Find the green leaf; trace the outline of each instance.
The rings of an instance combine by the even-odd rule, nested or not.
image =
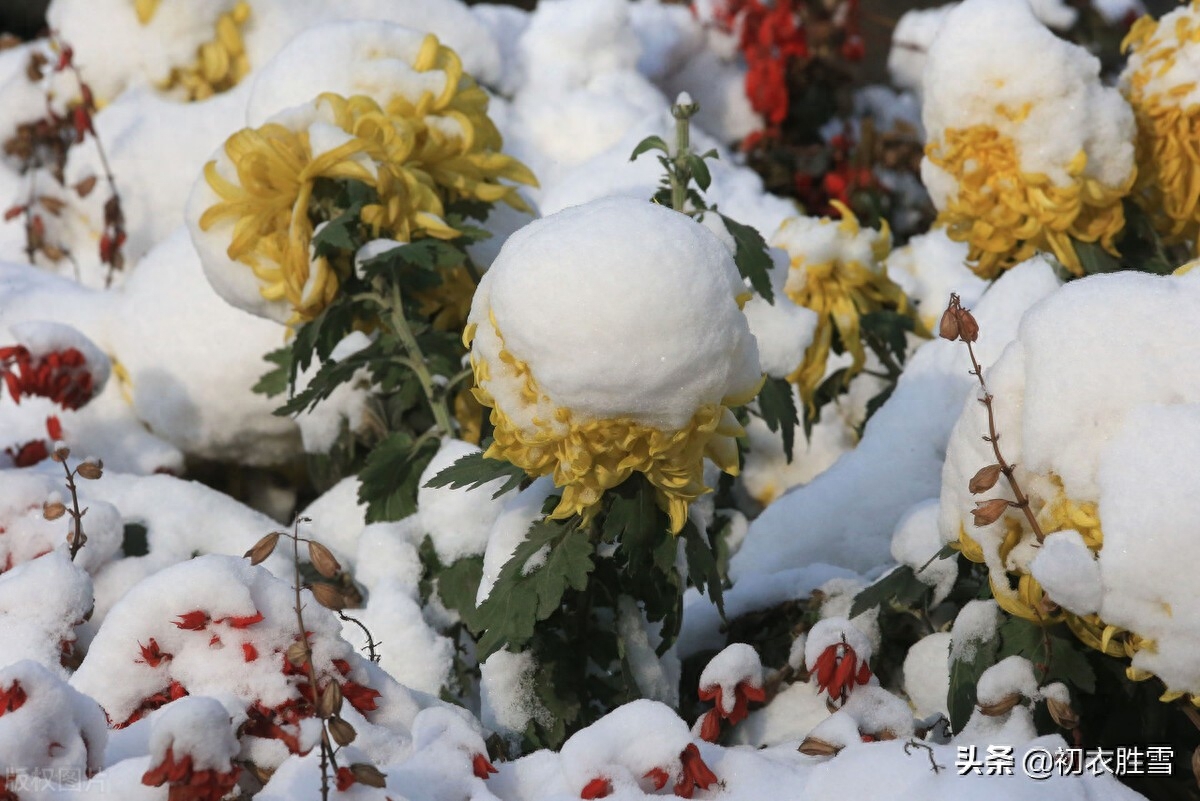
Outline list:
[[[1095,690],[1095,674],[1085,656],[1077,649],[1074,638],[1068,639],[1055,634],[1051,629],[1017,617],[1010,617],[1000,627],[1001,646],[996,659],[1001,659],[1014,655],[1022,656],[1032,662],[1040,684],[1056,681],[1063,681],[1088,694]]]
[[[699,188],[703,191],[707,190],[711,183],[711,175],[708,167],[704,162],[702,158],[691,153],[687,158],[688,167]]]
[[[465,256],[464,252],[452,243],[430,238],[425,238],[413,242],[400,244],[372,258],[362,261],[359,266],[365,278],[370,280],[377,276],[390,277],[405,266],[413,267],[423,270],[434,271],[456,267],[463,263]]]
[[[263,375],[252,388],[252,392],[270,397],[282,394],[288,389],[291,370],[292,352],[290,347],[286,346],[268,353],[264,356],[264,360],[277,366]]]
[[[642,140],[634,149],[630,157],[630,161],[634,161],[640,155],[651,150],[659,150],[665,153],[670,153],[666,143],[660,136],[652,135]]]
[[[476,610],[475,602],[483,571],[483,556],[469,556],[461,558],[437,572],[437,592],[444,606],[448,609],[458,612],[459,616],[470,626],[470,622]]]
[[[901,364],[905,361],[908,345],[906,333],[914,331],[914,321],[912,317],[889,310],[880,310],[863,315],[859,320],[863,334],[877,341],[890,352]]]
[[[884,607],[893,602],[903,608],[912,608],[918,605],[931,590],[930,586],[918,580],[912,568],[906,565],[901,565],[858,593],[851,606],[850,617],[854,617],[876,607]]]
[[[355,251],[358,247],[354,235],[359,224],[359,220],[363,204],[358,201],[323,226],[312,236],[311,245],[315,253],[319,256],[329,256],[338,251]]]
[[[653,622],[662,621],[660,654],[670,647],[678,633],[682,611],[683,580],[676,566],[679,542],[676,537],[669,533],[669,518],[657,505],[653,489],[643,477],[636,474],[609,493],[610,503],[603,518],[602,539],[618,545],[618,552],[625,565],[620,566],[622,591],[642,602],[647,619]]]
[[[723,589],[723,577],[720,573],[715,551],[705,533],[700,532],[692,522],[688,520],[679,536],[683,537],[685,542],[685,553],[690,581],[702,592],[706,592],[715,604],[721,617],[724,618]]]
[[[350,381],[360,368],[371,366],[375,360],[385,358],[379,341],[373,343],[341,360],[327,360],[323,362],[317,372],[309,381],[305,389],[295,395],[273,413],[279,416],[291,416],[315,407],[318,403],[331,395],[338,387]]]
[[[847,384],[846,378],[849,368],[840,368],[826,377],[818,387],[813,396],[812,409],[805,409],[804,424],[806,437],[810,437],[812,427],[819,418],[822,407],[831,402],[846,390]]]
[[[789,464],[793,458],[795,428],[800,423],[791,384],[785,379],[768,376],[759,393],[757,400],[760,415],[771,431],[782,430],[782,437],[785,455]]]
[[[969,659],[954,659],[952,654],[950,666],[950,680],[948,698],[948,710],[950,714],[951,727],[954,732],[961,732],[974,711],[977,701],[977,683],[983,672],[997,661],[996,655],[1000,644],[998,636],[989,640],[976,643],[974,650]]]
[[[742,277],[749,280],[753,288],[767,301],[773,303],[774,296],[768,270],[772,269],[773,263],[768,253],[765,241],[759,232],[753,227],[739,223],[720,213],[729,233],[733,236],[736,245],[735,262]]]
[[[478,644],[478,658],[480,662],[504,646],[517,652],[532,638],[536,623],[547,618],[560,607],[564,593],[569,589],[582,590],[586,588],[589,575],[594,567],[592,559],[594,547],[588,536],[573,525],[561,521],[544,520],[533,523],[525,538],[502,569],[493,588],[472,619],[475,629],[484,632]],[[548,550],[542,563],[536,566],[531,560],[544,549]]]
[[[358,495],[360,502],[367,505],[366,522],[375,522],[400,520],[416,512],[416,494],[420,475],[437,449],[437,441],[427,440],[416,448],[412,437],[403,432],[394,432],[371,449],[359,474],[360,486]]]
[[[453,489],[463,488],[474,489],[497,479],[504,478],[505,482],[493,495],[493,500],[518,487],[528,476],[522,469],[505,461],[487,458],[479,451],[461,457],[448,467],[440,471],[427,482],[425,486],[431,488],[449,487]]]

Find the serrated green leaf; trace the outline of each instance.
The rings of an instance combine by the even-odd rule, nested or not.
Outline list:
[[[1012,655],[1024,657],[1033,663],[1040,684],[1052,681],[1063,681],[1086,693],[1094,692],[1095,685],[1095,674],[1087,660],[1076,646],[1076,641],[1059,636],[1049,629],[1017,617],[1010,617],[1000,627],[1001,644],[996,659],[1002,659]]]
[[[467,488],[474,489],[497,479],[504,478],[506,482],[492,494],[493,500],[518,487],[528,476],[521,468],[504,461],[487,458],[481,452],[477,451],[461,457],[448,467],[440,471],[427,482],[425,486],[431,488],[449,487],[453,489]]]
[[[315,253],[319,256],[329,256],[338,251],[355,251],[358,246],[355,240],[355,234],[358,226],[363,204],[359,202],[353,204],[347,209],[324,225],[312,236],[311,245]]]
[[[457,612],[469,628],[476,609],[475,602],[483,571],[483,556],[469,556],[461,558],[440,570],[437,575],[437,593],[446,608]]]
[[[416,512],[416,494],[420,475],[437,449],[437,443],[429,439],[415,449],[412,437],[403,432],[393,432],[371,450],[359,475],[360,484],[358,496],[360,501],[367,505],[366,522],[375,522],[400,520]]]
[[[282,394],[288,389],[291,370],[292,352],[290,347],[286,346],[263,355],[264,360],[277,366],[261,376],[259,380],[251,389],[254,393],[272,397]]]
[[[999,636],[976,644],[970,659],[954,659],[951,655],[949,689],[947,701],[951,727],[954,732],[961,732],[974,711],[977,701],[977,684],[984,671],[998,661],[996,656],[1000,643]]]
[[[902,364],[906,356],[908,345],[906,334],[914,330],[914,321],[912,317],[889,310],[879,310],[863,315],[860,319],[860,326],[865,336],[872,337],[884,346]]]
[[[912,568],[902,564],[857,594],[851,606],[850,616],[854,617],[875,607],[884,607],[892,603],[904,608],[912,608],[919,604],[932,589],[917,578]]]
[[[771,431],[781,430],[785,456],[789,464],[793,458],[795,429],[800,422],[791,384],[785,379],[768,376],[759,392],[757,399],[759,414]]]
[[[378,342],[374,342],[342,360],[328,360],[323,362],[317,372],[309,381],[305,389],[293,396],[282,406],[275,410],[274,414],[281,416],[291,416],[313,408],[321,401],[327,398],[340,386],[350,381],[359,369],[371,366],[375,360],[385,358]]]
[[[478,644],[478,658],[481,662],[502,647],[520,651],[533,635],[536,622],[547,618],[560,607],[563,595],[568,589],[583,590],[594,566],[592,560],[594,547],[587,535],[571,525],[561,521],[543,520],[533,523],[523,541],[502,569],[493,588],[474,616],[472,623],[482,634]],[[543,562],[535,567],[530,560],[544,548],[549,550]]]
[[[653,490],[641,475],[634,475],[610,493],[611,500],[602,522],[602,540],[618,544],[618,552],[624,560],[622,571],[624,591],[641,601],[648,620],[654,622],[663,621],[661,635],[664,650],[669,647],[677,633],[682,604],[683,582],[676,565],[678,541],[669,531],[669,519],[657,504]]]
[[[630,161],[634,161],[640,155],[651,150],[660,150],[664,153],[670,153],[666,143],[660,136],[652,135],[642,140],[634,149],[630,157]]]
[[[829,375],[823,380],[814,393],[811,408],[806,408],[803,421],[806,437],[811,437],[811,429],[820,416],[821,409],[840,395],[846,389],[848,368],[840,368]]]
[[[773,264],[767,250],[766,242],[758,231],[753,227],[739,223],[723,214],[720,215],[727,229],[735,241],[736,247],[734,259],[741,276],[749,281],[758,294],[772,304],[774,296],[769,274]]]
[[[715,552],[706,534],[699,531],[689,519],[679,536],[685,539],[685,555],[687,563],[689,579],[701,592],[707,593],[716,606],[720,615],[724,618],[723,589],[724,578],[720,572]]]

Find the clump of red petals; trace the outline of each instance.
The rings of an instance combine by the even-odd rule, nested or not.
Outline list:
[[[214,769],[194,770],[191,755],[185,754],[177,758],[172,749],[168,748],[161,763],[147,770],[142,779],[143,785],[156,786],[169,785],[168,801],[218,801],[230,793],[236,785],[241,769],[235,766],[223,772]]]

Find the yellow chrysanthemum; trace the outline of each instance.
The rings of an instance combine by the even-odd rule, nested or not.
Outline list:
[[[927,335],[903,291],[888,276],[883,262],[891,249],[891,236],[885,220],[882,231],[863,229],[853,212],[835,200],[834,205],[842,214],[841,221],[800,217],[785,221],[771,243],[786,250],[791,258],[791,267],[784,290],[792,301],[817,313],[818,323],[802,363],[787,379],[797,385],[805,404],[811,406],[817,388],[824,379],[835,330],[853,360],[846,374],[847,382],[864,368],[866,356],[860,332],[861,315],[886,309],[913,317],[918,332]]]
[[[1112,241],[1125,225],[1121,199],[1132,189],[1134,173],[1122,185],[1108,186],[1084,175],[1088,157],[1082,149],[1065,168],[1070,183],[1057,186],[1048,175],[1023,170],[1014,141],[987,124],[967,128],[947,130],[926,145],[926,155],[929,161],[957,179],[957,189],[939,213],[936,224],[945,227],[951,239],[970,244],[969,258],[977,275],[989,279],[1040,251],[1052,252],[1075,276],[1084,274],[1072,240],[1099,242],[1110,253],[1118,255]]]
[[[229,11],[220,15],[217,19],[213,38],[199,46],[194,64],[174,68],[161,87],[168,90],[179,89],[191,100],[201,100],[235,87],[251,70],[241,32],[251,14],[250,4],[242,0]],[[152,21],[162,0],[134,0],[135,12],[140,23],[145,26]]]
[[[503,140],[487,115],[487,96],[463,71],[457,56],[430,35],[425,38],[413,67],[418,72],[438,69],[446,74],[445,88],[438,96],[426,90],[416,100],[398,95],[381,105],[369,97],[322,94],[305,113],[293,110],[256,129],[245,129],[233,135],[224,145],[225,169],[215,160],[206,165],[203,177],[220,199],[201,214],[198,225],[204,232],[220,221],[233,221],[232,237],[227,256],[250,267],[260,282],[262,298],[272,301],[286,300],[292,310],[289,325],[314,319],[336,294],[340,279],[350,267],[310,257],[310,244],[313,233],[313,192],[318,179],[347,179],[361,182],[374,189],[379,201],[363,207],[360,220],[377,236],[409,241],[421,235],[451,240],[459,233],[445,222],[445,202],[460,199],[505,202],[518,209],[528,210],[513,186],[499,182],[503,179],[531,185],[537,183],[525,165],[500,152]],[[315,153],[310,128],[320,127],[322,148]],[[330,124],[345,134],[340,140],[330,140]]]
[[[1200,3],[1194,2],[1187,6],[1176,9],[1158,22],[1148,16],[1138,19],[1121,46],[1131,54],[1120,85],[1133,109],[1137,123],[1137,159],[1139,174],[1134,198],[1147,212],[1156,230],[1170,242],[1196,242],[1200,233],[1200,143],[1200,74],[1180,55],[1182,51],[1192,51],[1190,62],[1200,53]]]
[[[554,408],[551,400],[539,387],[528,365],[511,354],[502,344],[498,355],[505,368],[520,377],[522,399],[531,407],[553,407],[553,419],[539,420],[533,432],[517,423],[485,388],[491,378],[491,366],[473,351],[471,362],[477,386],[471,391],[480,404],[489,407],[494,439],[484,456],[510,462],[534,476],[550,475],[556,486],[563,488],[560,502],[549,517],[560,520],[578,514],[587,522],[599,511],[603,493],[618,486],[635,473],[642,473],[655,489],[658,503],[669,515],[671,533],[678,533],[686,522],[688,505],[710,489],[703,482],[703,457],[709,457],[721,470],[736,476],[739,466],[736,439],[746,433],[727,407],[748,403],[757,393],[758,385],[750,393],[699,408],[684,427],[665,431],[628,418],[586,419],[562,407]],[[469,348],[477,330],[472,323],[463,337]],[[491,320],[496,337],[503,343],[503,335]]]
[[[463,340],[470,346],[477,401],[489,408],[494,440],[485,455],[510,462],[534,476],[550,476],[563,494],[551,517],[562,519],[576,514],[589,521],[601,508],[603,494],[640,472],[652,486],[675,534],[686,524],[689,504],[705,493],[704,457],[732,475],[740,469],[735,438],[745,434],[729,407],[752,400],[763,383],[756,344],[736,299],[746,290],[728,251],[705,227],[670,209],[630,198],[605,198],[537,220],[511,236],[478,287]]]

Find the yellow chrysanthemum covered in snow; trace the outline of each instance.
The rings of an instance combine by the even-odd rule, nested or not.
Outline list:
[[[580,514],[587,520],[599,510],[603,493],[641,472],[653,487],[675,533],[686,523],[688,505],[708,490],[703,481],[703,459],[707,456],[729,474],[739,469],[735,437],[744,433],[728,407],[748,402],[762,385],[756,345],[736,301],[746,290],[727,250],[713,234],[687,217],[659,206],[627,198],[610,198],[571,208],[526,226],[509,239],[476,291],[466,334],[480,402],[490,408],[495,440],[485,455],[513,463],[533,475],[550,475],[563,492],[553,518]]]
[[[501,152],[502,138],[487,115],[487,96],[462,70],[458,57],[430,34],[423,37],[409,68],[411,93],[398,92],[381,102],[364,95],[321,94],[315,101],[280,113],[258,128],[247,128],[233,135],[206,166],[189,202],[188,217],[209,278],[228,300],[251,311],[294,324],[312,320],[335,296],[341,279],[353,265],[334,264],[309,252],[316,223],[337,215],[315,193],[321,180],[353,180],[372,188],[377,199],[361,208],[361,219],[374,236],[404,241],[423,236],[450,239],[459,235],[445,220],[445,204],[451,200],[502,201],[521,209],[527,208],[513,185],[501,182],[536,183],[526,166]],[[253,285],[244,273],[247,267],[254,280]]]
[[[923,114],[928,139],[921,173],[939,214],[938,221],[953,240],[969,243],[974,270],[987,279],[1040,251],[1051,253],[1074,275],[1084,274],[1074,242],[1097,242],[1115,256],[1114,239],[1124,226],[1123,200],[1135,182],[1133,114],[1117,90],[1101,85],[1099,61],[1083,49],[1058,38],[1037,20],[1025,0],[968,0],[949,13],[928,53]]]
[[[1134,197],[1146,210],[1157,231],[1169,241],[1197,242],[1200,231],[1200,3],[1194,2],[1174,10],[1157,21],[1145,16],[1134,24],[1122,46],[1129,51],[1129,60],[1121,78],[1122,90],[1133,108],[1137,122],[1137,159],[1139,172]]]
[[[970,560],[986,566],[993,595],[1005,612],[1042,626],[1064,622],[1083,644],[1128,662],[1126,674],[1135,681],[1157,675],[1167,686],[1164,702],[1187,695],[1200,707],[1200,665],[1194,655],[1200,624],[1200,594],[1192,577],[1200,551],[1193,522],[1200,509],[1191,468],[1200,454],[1200,383],[1170,365],[1200,358],[1200,273],[1168,277],[1123,272],[1069,284],[1032,307],[1022,318],[1017,337],[985,374],[994,399],[995,427],[1005,460],[1017,466],[1015,474],[1042,537],[1019,507],[1003,505],[1015,496],[1002,475],[992,487],[978,472],[997,462],[987,437],[992,430],[985,407],[971,394],[949,439],[940,500],[940,535]],[[1178,328],[1169,347],[1162,343],[1160,321],[1170,319]],[[986,341],[990,322],[981,316],[980,342]]]
[[[202,100],[237,85],[251,70],[241,32],[251,14],[251,8],[246,0],[240,0],[231,9],[221,14],[216,21],[213,38],[199,45],[194,64],[172,68],[169,78],[162,84],[164,89],[181,89],[190,100]],[[137,17],[142,26],[149,24],[157,13],[161,0],[134,0]]]
[[[888,276],[883,262],[890,252],[891,236],[886,224],[881,231],[862,228],[852,211],[835,201],[835,205],[842,214],[842,219],[799,217],[786,219],[770,243],[786,251],[790,258],[790,268],[784,288],[786,295],[796,304],[813,310],[818,316],[816,328],[802,364],[787,378],[797,385],[805,404],[811,404],[817,388],[824,379],[835,331],[852,360],[846,375],[847,381],[863,369],[866,357],[860,329],[861,316],[875,311],[890,310],[911,316],[913,311],[905,293]]]

